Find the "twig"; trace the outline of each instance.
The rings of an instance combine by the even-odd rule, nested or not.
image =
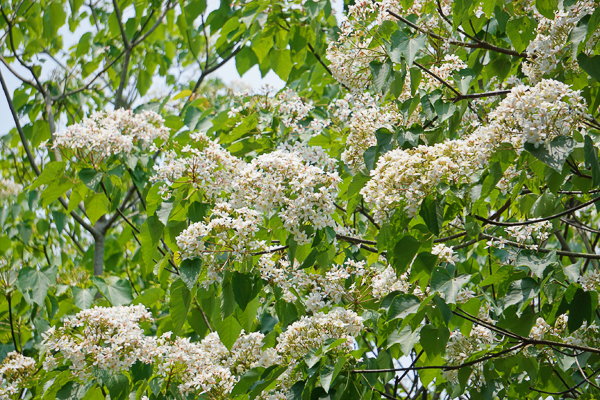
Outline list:
[[[509,227],[512,226],[519,226],[533,224],[539,222],[547,221],[566,215],[600,201],[600,196],[596,198],[572,208],[556,214],[552,215],[548,217],[517,222],[497,222],[487,218],[478,215],[474,215],[475,218],[479,220],[487,223],[492,225]]]

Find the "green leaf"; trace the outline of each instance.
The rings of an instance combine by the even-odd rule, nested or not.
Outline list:
[[[401,238],[394,246],[393,252],[393,256],[391,263],[395,270],[398,276],[405,272],[419,250],[420,244],[414,237],[408,235]]]
[[[93,193],[85,199],[84,203],[86,208],[86,212],[92,224],[93,224],[102,216],[106,214],[109,210],[110,204],[106,196],[102,193]]]
[[[329,364],[325,364],[321,366],[319,373],[321,385],[327,394],[328,393],[329,393],[330,386],[333,378],[334,368],[335,368],[333,365]]]
[[[588,57],[585,53],[580,53],[577,58],[579,65],[588,75],[598,82],[600,82],[600,55],[596,55],[592,57]]]
[[[35,189],[43,185],[47,185],[59,179],[63,176],[65,168],[65,162],[53,161],[46,165],[41,174],[34,182],[31,186],[31,189]]]
[[[180,276],[181,280],[185,283],[189,290],[192,290],[195,284],[198,280],[202,267],[202,260],[198,258],[194,259],[187,259],[182,262],[179,268]]]
[[[372,75],[372,90],[376,92],[387,92],[389,81],[389,79],[393,70],[393,67],[391,63],[387,61],[383,63],[376,61],[372,61],[369,65]]]
[[[470,275],[463,275],[453,279],[447,270],[440,267],[434,269],[431,280],[431,289],[436,292],[444,294],[444,299],[446,303],[454,304],[458,293],[462,286],[470,280]]]
[[[260,64],[262,64],[265,58],[273,46],[273,36],[267,32],[263,32],[260,36],[258,34],[252,42],[252,49],[256,55]]]
[[[557,263],[556,254],[557,253],[553,251],[542,258],[539,257],[536,252],[529,250],[522,250],[517,257],[517,266],[525,266],[529,268],[538,278],[543,278],[545,270],[552,265]]]
[[[367,171],[371,171],[375,166],[378,158],[380,154],[379,155],[378,147],[376,146],[370,146],[363,154],[363,156],[365,164]]]
[[[454,31],[461,25],[462,21],[466,19],[469,15],[469,10],[473,1],[474,0],[457,0],[452,3],[453,15],[453,25]]]
[[[75,306],[82,310],[90,308],[97,293],[98,292],[96,288],[84,288],[84,289],[74,286],[70,289],[72,290],[73,298]]]
[[[43,207],[47,207],[74,186],[71,181],[65,178],[61,178],[56,182],[51,183],[53,184],[48,184],[44,190],[41,197],[41,202]]]
[[[29,267],[24,267],[19,271],[18,280],[18,284],[22,291],[33,292],[31,297],[34,302],[40,306],[44,306],[44,302],[48,292],[49,287],[54,285],[56,282],[56,275],[59,269],[55,266],[47,267],[40,270]]]
[[[600,25],[600,8],[596,7],[593,13],[588,22],[587,27],[587,32],[586,36],[585,41],[588,41],[593,34],[595,33],[597,29]]]
[[[353,178],[348,188],[347,195],[348,199],[357,195],[360,191],[370,179],[370,176],[361,173],[357,173]],[[354,210],[350,211],[353,212]]]
[[[272,50],[270,54],[270,59],[271,67],[276,74],[284,81],[287,81],[290,73],[292,71],[293,65],[291,58],[291,54],[290,50],[286,49],[287,50]]]
[[[427,35],[421,35],[414,38],[411,38],[402,31],[398,30],[393,33],[390,39],[390,44],[388,49],[388,53],[392,62],[396,63],[400,63],[403,55],[407,63],[408,67],[411,67],[416,56],[419,51],[424,48],[427,40]]]
[[[431,325],[425,325],[420,332],[421,338],[420,342],[427,355],[432,358],[443,354],[445,350],[450,334],[449,330],[445,326],[441,326],[437,328]]]
[[[101,182],[104,175],[104,173],[100,171],[94,170],[96,169],[86,168],[80,171],[78,175],[82,182],[91,190],[95,190],[97,185]]]
[[[66,17],[66,12],[64,11],[62,3],[58,2],[53,2],[44,6],[43,23],[43,28],[44,38],[50,41],[57,37],[57,33],[60,28],[64,24]]]
[[[592,177],[592,185],[595,189],[600,183],[600,165],[598,157],[598,150],[595,146],[590,136],[586,135],[584,139],[584,149],[585,163],[586,167],[591,169]]]
[[[149,216],[142,226],[140,234],[142,257],[147,266],[154,266],[153,257],[156,250],[156,246],[162,236],[164,225],[159,220],[157,216]]]
[[[246,372],[240,379],[236,384],[230,395],[234,396],[245,393],[256,383],[259,381],[264,371],[264,368],[255,368]]]
[[[440,99],[435,102],[434,106],[436,113],[438,117],[438,122],[443,122],[450,118],[454,114],[457,109],[456,105],[452,103],[447,103]]]
[[[489,276],[478,284],[482,287],[494,284],[505,281],[512,274],[513,270],[513,265],[504,265],[499,268],[496,272]]]
[[[258,63],[258,59],[256,55],[252,49],[248,46],[244,46],[236,56],[235,58],[236,68],[240,76],[243,76],[250,68]]]
[[[573,332],[581,327],[584,319],[588,321],[588,325],[595,321],[594,314],[598,304],[598,300],[597,293],[584,291],[580,288],[577,288],[569,307],[568,327],[570,332]]]
[[[253,113],[243,119],[241,123],[232,130],[230,135],[227,136],[223,142],[224,143],[230,143],[240,138],[258,125],[258,114]]]
[[[506,295],[503,299],[505,308],[511,305],[515,305],[515,303],[519,307],[525,302],[535,297],[539,292],[539,287],[537,283],[534,279],[530,278],[523,278],[525,279],[518,280],[511,283],[509,287]]]
[[[129,393],[130,389],[129,384],[129,379],[125,375],[118,373],[120,374],[111,374],[106,385],[109,391],[111,400],[123,400],[128,398]]]
[[[545,142],[541,144],[537,148],[531,143],[525,143],[524,148],[536,158],[552,168],[559,173],[561,173],[565,162],[574,149],[576,144],[572,137],[560,136],[549,142]]]
[[[107,277],[106,280],[95,275],[92,279],[93,283],[109,302],[114,306],[118,306],[130,304],[132,300],[132,289],[130,284],[127,280],[117,278],[119,277],[113,276]]]
[[[398,318],[402,319],[409,315],[417,312],[421,304],[421,302],[419,298],[413,295],[401,293],[394,298],[392,302],[388,311],[388,320],[396,319]]]
[[[262,288],[262,279],[253,274],[244,274],[234,271],[232,279],[232,287],[234,296],[237,303],[240,307],[242,311],[246,309],[247,305],[258,295]]]
[[[423,252],[418,254],[413,263],[411,269],[410,280],[411,284],[418,280],[421,282],[422,287],[426,285],[429,281],[432,272],[438,261],[438,256],[430,253],[431,252]]]
[[[419,214],[424,220],[427,226],[431,232],[437,236],[439,235],[444,221],[443,214],[443,209],[440,205],[434,196],[429,196],[423,200]]]
[[[555,205],[557,201],[556,199],[556,195],[550,192],[546,192],[539,197],[533,205],[530,211],[531,211],[532,216],[537,218],[546,216],[553,213],[555,209]]]
[[[398,331],[398,330],[389,335],[387,345],[388,350],[393,344],[399,343],[403,354],[405,355],[409,355],[414,347],[414,346],[420,339],[420,332],[424,325],[417,327],[414,332],[409,324]]]
[[[221,303],[220,308],[221,316],[223,319],[233,313],[235,309],[235,296],[233,290],[233,285],[229,279],[225,279],[222,284],[221,297]]]
[[[537,21],[526,16],[520,18],[512,19],[507,23],[507,28],[506,32],[510,39],[515,50],[520,53],[527,49],[529,44],[536,36]]]
[[[485,179],[482,186],[481,194],[481,198],[485,198],[496,186],[498,182],[502,179],[503,175],[502,167],[498,161],[490,165],[489,171],[489,175]]]
[[[476,76],[472,69],[467,68],[458,71],[453,74],[453,77],[461,94],[467,94],[469,91],[471,83]]]
[[[86,33],[82,35],[78,43],[76,50],[76,57],[80,57],[88,52],[91,46],[90,47],[91,36],[91,32],[86,32]]]
[[[171,320],[173,325],[173,330],[175,334],[179,334],[184,326],[190,307],[192,297],[190,291],[182,279],[177,279],[171,284],[170,291],[170,302],[169,300]]]
[[[536,3],[535,3],[537,11],[545,17],[552,20],[554,19],[554,12],[558,10],[559,0],[536,0]]]
[[[233,345],[239,336],[242,329],[241,325],[237,321],[233,315],[231,315],[223,320],[221,324],[219,324],[217,331],[222,343],[230,350]]]
[[[448,324],[452,318],[453,314],[451,309],[442,298],[437,295],[434,297],[434,301],[437,307],[442,315],[442,317],[446,324]]]

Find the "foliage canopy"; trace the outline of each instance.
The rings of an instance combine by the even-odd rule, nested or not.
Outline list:
[[[344,3],[344,16],[336,16],[329,0],[286,0],[223,1],[210,12],[205,0],[68,0],[0,0],[0,81],[16,127],[0,138],[0,311],[1,399],[390,399],[599,398],[600,361],[599,263],[600,173],[600,7],[595,1],[411,0],[354,1]],[[227,62],[234,62],[240,76],[257,65],[263,76],[273,70],[287,85],[281,92],[237,90],[210,76]],[[5,84],[7,72],[23,83],[11,93]],[[79,39],[74,46],[64,46],[67,29]]]

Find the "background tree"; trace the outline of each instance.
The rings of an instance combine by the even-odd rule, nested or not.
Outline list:
[[[600,8],[594,1],[536,2],[405,0],[345,4],[340,25],[328,1],[226,1],[209,13],[205,1],[15,1],[0,2],[0,61],[23,85],[11,93],[1,72],[0,81],[16,127],[2,137],[0,153],[0,255],[2,302],[0,398],[272,399],[594,398],[600,395],[597,377],[600,371],[598,218],[600,67],[599,42]],[[210,77],[227,62],[234,62],[240,76],[257,64],[263,75],[273,70],[287,85],[281,92],[239,92]],[[69,49],[62,41],[67,28],[80,40]]]

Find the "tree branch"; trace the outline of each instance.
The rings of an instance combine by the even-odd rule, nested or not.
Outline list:
[[[566,215],[600,201],[600,196],[596,198],[572,208],[556,214],[552,215],[548,217],[517,222],[497,222],[487,218],[478,215],[474,215],[475,218],[479,220],[495,226],[503,226],[507,227],[514,226],[519,226],[533,224],[539,222],[549,221],[550,220]]]

